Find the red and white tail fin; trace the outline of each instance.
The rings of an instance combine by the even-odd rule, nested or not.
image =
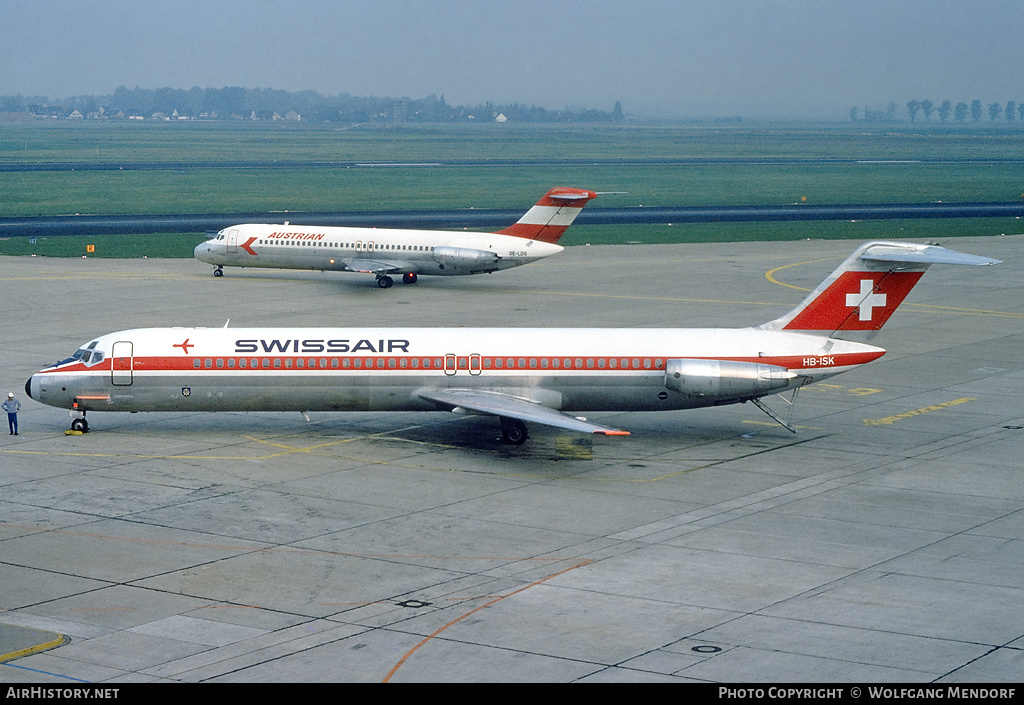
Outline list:
[[[875,331],[880,329],[906,297],[931,264],[993,265],[1000,260],[965,254],[937,246],[894,242],[870,242],[861,246],[849,257],[797,307],[784,316],[764,324],[760,328],[772,330],[813,331],[835,333],[845,331]]]
[[[586,203],[597,197],[598,193],[579,189],[558,187],[550,190],[515,224],[496,233],[555,244],[575,219]]]

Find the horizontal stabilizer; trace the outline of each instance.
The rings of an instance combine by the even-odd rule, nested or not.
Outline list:
[[[420,391],[416,394],[422,398],[440,404],[452,411],[465,411],[532,422],[579,432],[609,435],[630,435],[626,431],[589,422],[524,399],[494,392],[464,389],[446,390],[429,389]]]
[[[878,243],[865,250],[861,255],[861,259],[882,262],[902,262],[920,264],[938,264],[990,266],[1001,263],[1001,260],[980,256],[967,254],[932,245],[921,246],[897,244]]]
[[[585,202],[593,198],[595,194],[588,193],[584,191],[569,191],[565,192],[552,192],[548,194],[548,198],[559,201],[574,201],[581,200]]]

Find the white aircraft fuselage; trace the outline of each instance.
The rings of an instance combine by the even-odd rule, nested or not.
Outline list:
[[[284,224],[241,224],[228,227],[195,248],[194,255],[198,260],[215,265],[214,276],[222,276],[224,266],[360,272],[374,274],[380,287],[387,288],[393,284],[392,275],[400,275],[405,284],[415,283],[420,275],[441,276],[458,276],[497,272],[531,263],[563,251],[557,242],[587,202],[598,196],[594,192],[568,188],[555,188],[546,193],[517,223],[497,233],[487,233],[374,228],[299,226]]]
[[[253,411],[257,410],[300,411],[438,410],[429,393],[441,390],[465,389],[507,395],[564,411],[657,410],[694,408],[782,391],[834,375],[882,356],[882,348],[812,335],[753,329],[528,329],[327,328],[273,329],[154,328],[123,331],[99,337],[73,357],[33,376],[29,390],[31,398],[69,408],[77,401],[81,410],[140,411]],[[717,388],[704,382],[714,367],[731,364],[750,373]],[[689,364],[688,382],[674,379],[680,360]]]
[[[574,416],[577,412],[674,410],[752,401],[783,425],[788,425],[757,400],[767,395],[793,390],[874,361],[886,352],[879,347],[838,337],[847,332],[878,330],[931,264],[995,264],[996,260],[957,253],[940,247],[899,243],[868,243],[859,248],[798,306],[784,316],[756,327],[737,329],[333,328],[152,328],[128,330],[102,335],[83,346],[74,356],[39,371],[25,385],[31,399],[78,413],[72,429],[87,430],[84,414],[89,411],[447,411],[500,417],[507,441],[517,444],[526,438],[525,421],[578,431],[614,435],[627,432]]]

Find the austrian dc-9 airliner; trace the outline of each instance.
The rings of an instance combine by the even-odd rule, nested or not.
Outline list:
[[[298,226],[271,224],[242,224],[228,227],[195,248],[194,255],[200,261],[215,265],[214,276],[223,276],[223,266],[345,271],[373,274],[379,287],[388,288],[394,284],[393,276],[400,275],[404,284],[415,284],[420,275],[457,276],[490,273],[531,263],[563,251],[557,242],[585,205],[599,194],[591,191],[562,187],[549,190],[518,222],[496,233],[483,233],[367,228]]]
[[[591,434],[628,435],[627,431],[586,420],[579,412],[676,410],[751,402],[792,432],[796,430],[761,400],[768,395],[790,392],[876,360],[886,352],[882,348],[843,338],[881,328],[931,264],[991,265],[1000,261],[935,246],[875,241],[861,246],[800,304],[784,316],[757,326],[739,329],[313,328],[149,328],[108,333],[86,343],[73,356],[35,373],[25,385],[29,398],[72,411],[72,430],[88,431],[87,411],[443,411],[496,417],[506,443],[523,443],[529,422]]]

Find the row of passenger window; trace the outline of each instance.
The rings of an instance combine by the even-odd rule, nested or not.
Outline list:
[[[434,369],[478,371],[482,369],[628,369],[638,370],[664,369],[664,360],[659,358],[597,358],[499,357],[461,356],[450,355],[443,357],[359,357],[305,358],[301,357],[245,358],[194,358],[193,368],[244,369],[274,368],[279,369]]]
[[[308,240],[260,239],[257,244],[285,245],[319,247],[325,247],[347,249],[356,249],[369,252],[374,251],[415,251],[428,252],[433,250],[433,246],[411,245],[394,245],[374,243],[342,243]]]

